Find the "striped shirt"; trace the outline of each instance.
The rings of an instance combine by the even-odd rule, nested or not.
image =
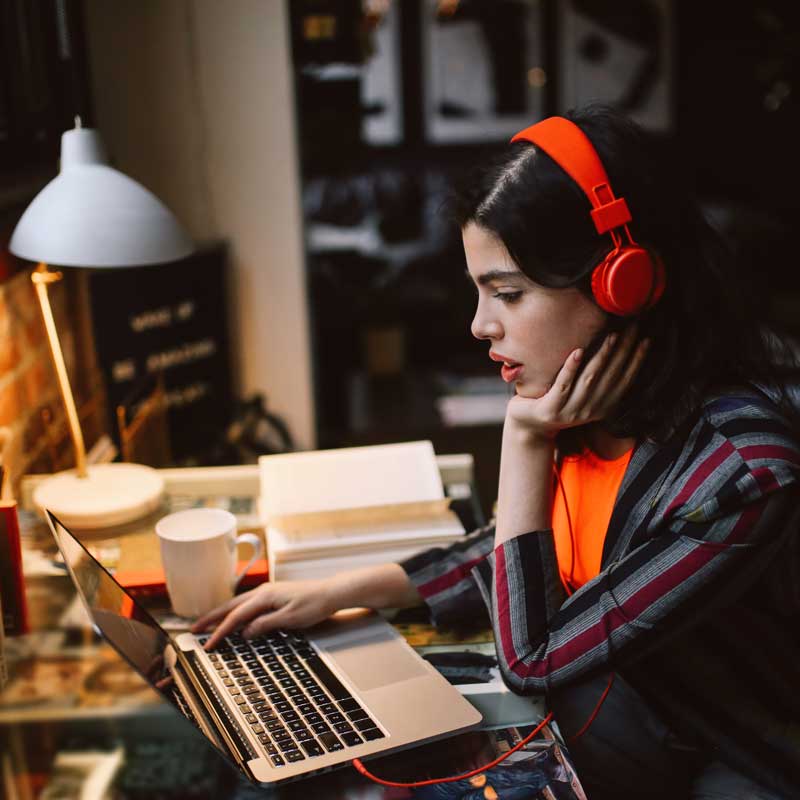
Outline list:
[[[429,550],[403,562],[404,569],[429,606],[435,621],[448,624],[467,614],[474,618],[480,597],[488,610],[503,678],[518,693],[547,693],[604,669],[618,669],[688,735],[737,761],[733,766],[779,786],[789,773],[800,787],[800,659],[797,513],[800,480],[800,444],[787,422],[767,399],[754,392],[743,390],[712,398],[663,445],[646,441],[636,446],[616,499],[604,544],[600,573],[568,598],[560,582],[552,531],[527,532],[494,548],[492,525],[472,533],[452,548]],[[760,755],[755,756],[758,725],[771,731]],[[772,689],[777,673],[788,697]],[[768,769],[776,748],[786,750]]]

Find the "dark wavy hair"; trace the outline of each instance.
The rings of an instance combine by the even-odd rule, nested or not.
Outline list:
[[[663,441],[713,390],[750,384],[780,387],[781,381],[775,366],[775,340],[768,341],[727,246],[701,212],[662,146],[624,115],[608,107],[593,105],[564,114],[588,136],[604,165],[616,196],[625,198],[632,214],[631,233],[638,243],[657,252],[665,263],[667,286],[659,304],[639,316],[639,334],[652,340],[638,377],[605,427],[616,435]],[[552,288],[577,287],[591,296],[590,273],[612,246],[609,235],[599,236],[589,215],[590,204],[580,188],[549,156],[526,141],[510,144],[495,161],[472,175],[453,194],[451,210],[460,228],[473,222],[500,239],[519,268],[536,283]],[[587,349],[584,365],[608,331],[623,328],[629,321],[609,315],[606,328]]]

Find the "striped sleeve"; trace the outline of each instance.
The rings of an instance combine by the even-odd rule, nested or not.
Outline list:
[[[479,564],[492,552],[494,537],[494,524],[492,523],[465,536],[449,547],[429,549],[402,561],[401,565],[428,606],[435,625],[463,627],[466,622],[488,625],[489,621],[486,607],[471,572],[472,568]]]
[[[555,611],[557,571],[550,532],[528,532],[499,546],[488,560],[472,572],[490,611],[501,670],[510,688],[519,693],[544,693],[577,679],[589,671],[612,663],[622,650],[644,634],[662,630],[675,620],[677,609],[683,617],[703,607],[696,602],[698,593],[721,579],[736,575],[780,535],[797,503],[796,484],[800,462],[798,451],[761,442],[745,452],[717,433],[713,446],[696,459],[676,487],[658,530],[578,590]]]

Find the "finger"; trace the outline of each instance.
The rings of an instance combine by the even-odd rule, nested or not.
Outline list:
[[[227,635],[237,629],[247,621],[261,612],[268,611],[270,607],[270,597],[263,592],[230,611],[214,631],[212,635],[205,644],[205,650],[212,649]]]
[[[583,356],[583,350],[580,348],[573,351],[567,358],[558,373],[552,385],[543,398],[556,407],[556,410],[560,410],[564,405],[569,397]]]
[[[623,373],[614,390],[609,397],[609,407],[615,405],[624,395],[632,383],[636,375],[639,371],[646,357],[650,344],[650,339],[644,339],[638,345],[633,355],[629,361]]]
[[[197,619],[191,627],[191,631],[195,633],[203,631],[212,623],[217,621],[222,618],[231,610],[242,603],[247,601],[251,595],[251,592],[246,592],[233,598],[208,612]]]
[[[561,409],[563,415],[576,419],[583,419],[595,404],[595,399],[603,393],[598,390],[598,386],[608,370],[608,365],[619,337],[615,331],[607,335],[597,351],[586,364],[578,377],[567,401]]]
[[[611,348],[606,364],[598,374],[594,389],[597,397],[603,398],[615,391],[624,372],[637,346],[638,326],[634,323],[629,326],[618,340],[616,346]]]
[[[239,605],[230,611],[215,629],[211,638],[207,643],[207,648],[214,646],[220,639],[239,628],[257,615],[270,610],[270,600],[263,592],[256,596],[252,597],[246,602]]]
[[[271,613],[262,615],[254,619],[245,626],[242,631],[242,635],[246,638],[250,638],[257,637],[278,629],[291,626],[287,625],[286,614],[284,608],[277,609]]]
[[[616,369],[626,364],[638,345],[639,341],[638,334],[638,324],[632,322],[626,329],[619,338],[619,342],[612,355],[609,366]]]

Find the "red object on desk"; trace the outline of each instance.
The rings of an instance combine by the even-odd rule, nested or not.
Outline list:
[[[3,623],[6,636],[29,633],[28,611],[25,593],[19,528],[16,501],[1,501],[0,506],[0,601],[2,605]]]
[[[131,570],[117,571],[114,575],[115,580],[134,596],[166,596],[166,588],[164,572],[160,569],[150,569],[146,570]],[[258,559],[252,566],[239,583],[239,589],[246,588],[252,588],[268,580],[268,564],[266,559]],[[248,561],[242,560],[237,563],[237,573],[245,567]]]

